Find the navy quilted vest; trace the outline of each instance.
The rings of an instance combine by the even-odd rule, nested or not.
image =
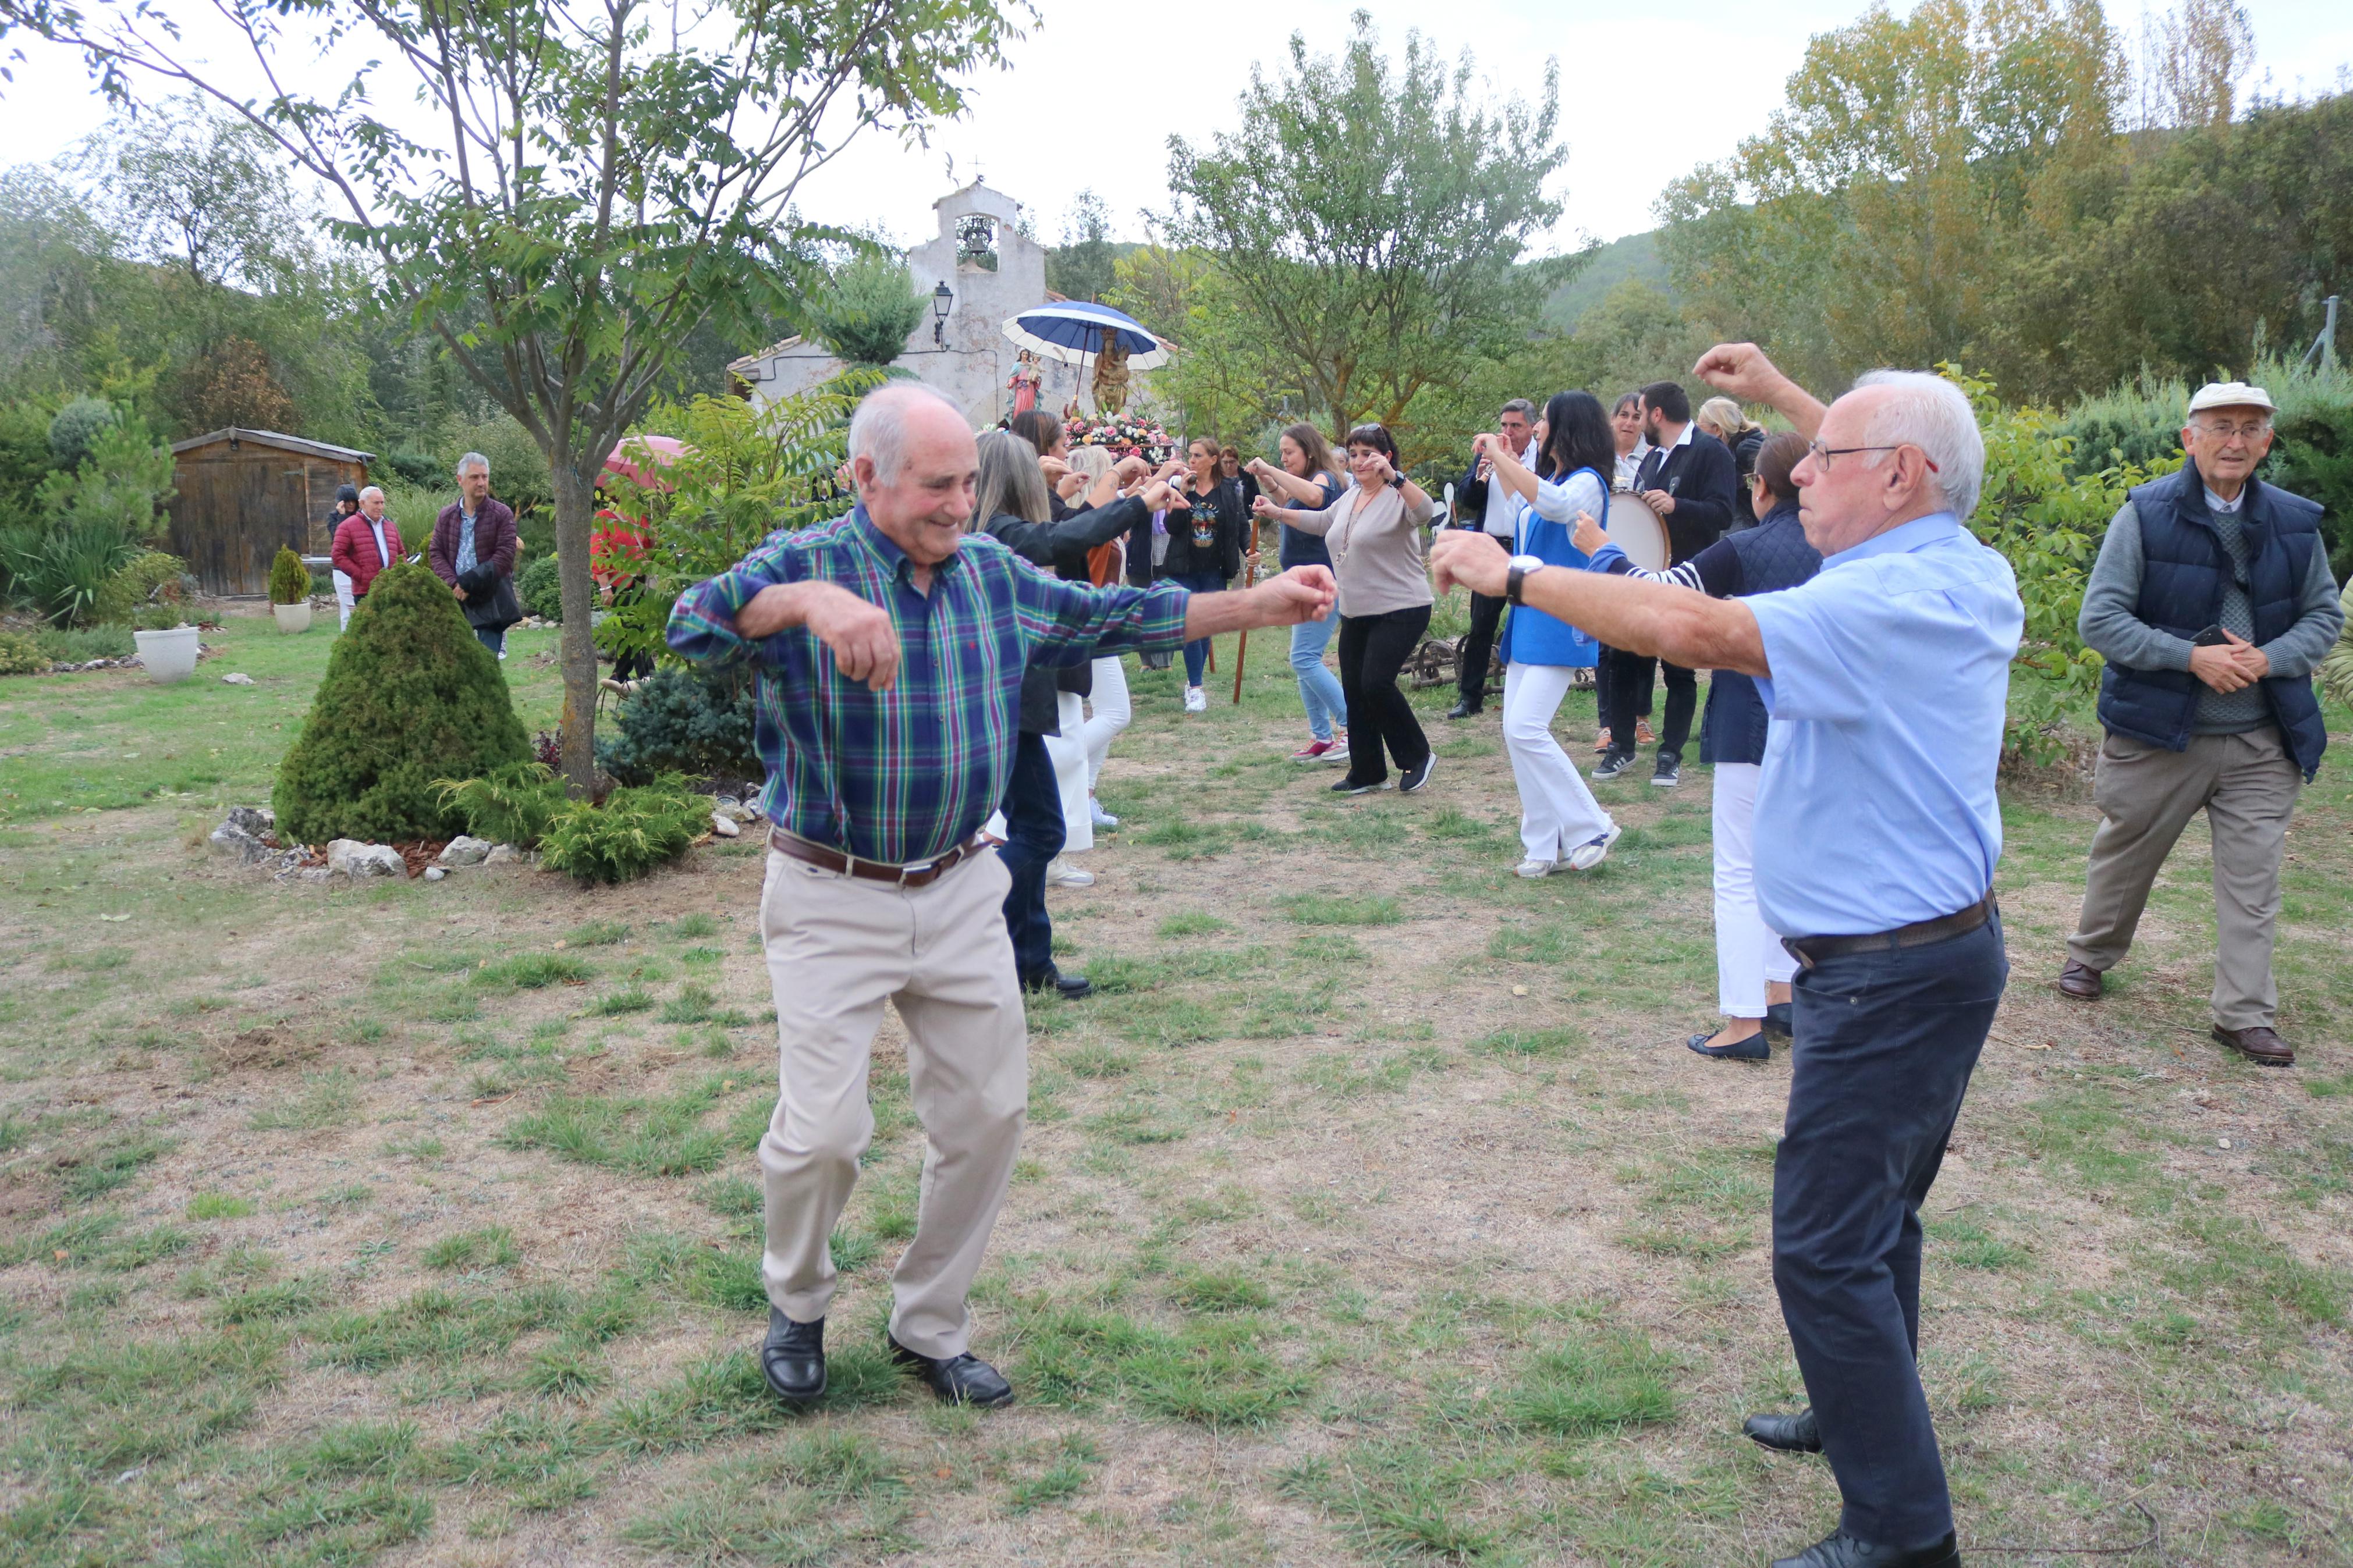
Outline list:
[[[2149,625],[2188,640],[2218,620],[2231,569],[2230,560],[2209,521],[2202,480],[2187,462],[2179,473],[2136,488],[2129,493],[2142,532],[2145,564],[2136,615]],[[2242,527],[2250,548],[2249,595],[2258,647],[2284,634],[2296,621],[2313,551],[2319,548],[2320,505],[2251,479],[2241,510]],[[2097,715],[2106,730],[2176,752],[2187,749],[2203,683],[2186,670],[2134,670],[2109,663],[2103,676]],[[2326,748],[2326,727],[2309,679],[2272,677],[2260,683],[2288,751],[2307,781],[2314,775]]]
[[[1796,501],[1780,503],[1754,527],[1725,533],[1723,541],[1736,552],[1741,563],[1741,596],[1786,589],[1810,580],[1820,570],[1821,557],[1805,538]],[[1761,763],[1767,740],[1767,714],[1751,677],[1736,672],[1718,669],[1711,674],[1700,743],[1701,761],[1710,763]]]

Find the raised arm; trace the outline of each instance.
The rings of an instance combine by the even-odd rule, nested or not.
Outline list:
[[[1743,402],[1762,402],[1773,407],[1788,420],[1795,431],[1810,440],[1815,437],[1827,408],[1777,368],[1756,344],[1744,342],[1715,345],[1695,363],[1694,374],[1718,390]]]
[[[1586,631],[1607,646],[1640,655],[1657,655],[1685,668],[1725,669],[1769,678],[1761,634],[1753,613],[1738,599],[1713,599],[1677,585],[1554,567],[1530,574],[1523,582],[1523,602]],[[1503,597],[1508,585],[1509,558],[1499,542],[1482,533],[1446,530],[1431,545],[1430,560],[1440,593],[1459,582],[1478,594]]]

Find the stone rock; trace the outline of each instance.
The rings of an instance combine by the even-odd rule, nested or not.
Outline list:
[[[449,842],[437,858],[442,866],[455,868],[480,864],[494,847],[490,842],[461,834]]]
[[[723,816],[734,823],[744,824],[757,820],[759,815],[756,809],[731,796],[718,796],[714,805],[714,816]]]
[[[254,677],[239,672],[232,672],[222,677],[223,683],[237,686],[251,686],[255,684]]]
[[[321,884],[330,881],[335,874],[329,867],[308,867],[294,871],[290,874],[291,879],[305,883]]]
[[[524,858],[522,852],[515,846],[509,844],[493,845],[480,863],[485,866],[494,866],[522,862]]]
[[[438,881],[445,879],[448,873],[443,867],[437,865],[427,867],[424,873],[424,879],[428,881]]]
[[[718,837],[728,838],[739,837],[742,830],[736,820],[722,811],[714,811],[711,818],[712,830]]]
[[[267,841],[274,829],[274,815],[266,808],[238,807],[234,807],[209,836],[208,842],[214,852],[232,857],[241,865],[249,865],[273,858],[279,852]]]
[[[345,875],[355,880],[375,877],[396,877],[406,879],[407,873],[405,862],[399,853],[390,846],[367,844],[347,839],[335,839],[327,846],[329,872]]]

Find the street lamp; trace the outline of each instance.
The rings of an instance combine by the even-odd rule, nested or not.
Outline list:
[[[944,328],[945,320],[951,310],[954,296],[948,285],[943,280],[937,284],[932,298],[934,315],[934,347],[944,348]]]

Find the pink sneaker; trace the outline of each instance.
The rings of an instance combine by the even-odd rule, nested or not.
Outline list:
[[[1332,740],[1317,739],[1312,741],[1307,746],[1292,753],[1290,760],[1301,763],[1313,763],[1324,761],[1338,743]]]

